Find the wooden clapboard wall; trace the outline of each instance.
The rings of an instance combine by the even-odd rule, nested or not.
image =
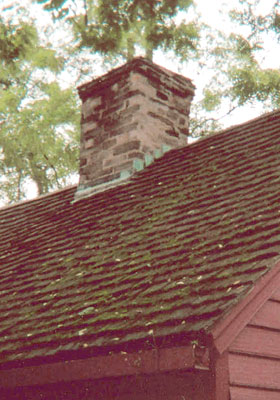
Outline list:
[[[242,331],[230,347],[229,352],[229,364],[230,386],[231,400],[280,400],[280,289],[278,289],[256,314],[250,322]]]

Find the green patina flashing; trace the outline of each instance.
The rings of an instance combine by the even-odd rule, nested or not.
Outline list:
[[[133,162],[133,167],[135,171],[140,171],[144,169],[144,161],[140,159],[134,159]]]

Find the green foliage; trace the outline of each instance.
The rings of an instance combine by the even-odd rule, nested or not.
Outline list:
[[[34,25],[20,22],[16,25],[9,22],[1,20],[0,25],[0,38],[2,39],[0,69],[0,121],[1,130],[0,137],[0,190],[1,198],[10,201],[20,200],[26,196],[26,185],[32,181],[36,184],[39,195],[47,192],[51,189],[60,187],[67,182],[67,176],[77,171],[79,125],[79,112],[76,98],[72,89],[61,89],[56,81],[58,72],[60,72],[63,65],[62,57],[57,57],[54,50],[40,46],[38,35]]]
[[[250,38],[260,37],[261,34],[269,31],[273,31],[274,33],[279,34],[280,16],[280,5],[278,0],[272,5],[271,10],[267,15],[263,15],[258,11],[258,7],[260,3],[260,0],[239,0],[240,6],[239,10],[232,10],[230,14],[232,20],[236,21],[243,26],[250,27]]]
[[[2,61],[6,65],[13,63],[17,60],[29,58],[30,54],[30,50],[38,44],[38,40],[37,33],[35,27],[29,24],[24,23],[20,26],[13,26],[10,22],[4,23],[3,19],[0,18],[0,57]]]
[[[198,27],[194,22],[188,23],[184,21],[178,25],[172,23],[167,27],[162,27],[162,35],[158,35],[156,42],[153,42],[155,48],[161,48],[165,51],[172,50],[177,57],[182,61],[187,60],[191,52],[194,56],[196,53],[199,40],[199,32]]]
[[[46,0],[38,0],[38,3],[43,4],[45,4],[44,8],[51,11],[57,9],[63,8],[64,3],[68,0],[50,0],[52,1]]]
[[[239,34],[231,34],[230,36],[230,40],[233,46],[233,49],[240,61],[242,60],[248,62],[255,62],[254,52],[259,49],[261,49],[261,47],[258,43],[254,43],[254,45],[251,44],[247,39],[243,37]]]
[[[213,91],[208,88],[207,87],[204,91],[204,96],[202,101],[202,105],[205,110],[208,111],[212,111],[216,109],[220,105],[221,101],[221,94]]]
[[[235,55],[235,65],[228,70],[228,74],[231,84],[231,91],[230,95],[232,99],[237,101],[239,106],[256,101],[261,102],[270,108],[280,107],[280,97],[279,93],[280,85],[280,73],[279,69],[265,68],[261,66],[262,60],[258,57],[258,53],[264,49],[264,39],[270,33],[271,39],[276,36],[279,42],[280,36],[280,16],[279,18],[280,4],[276,1],[271,10],[267,15],[262,15],[258,10],[259,1],[240,0],[240,9],[231,11],[231,16],[232,20],[238,22],[241,26],[245,26],[249,32],[246,37],[239,35],[231,35],[232,50]]]
[[[38,68],[43,70],[45,69],[56,73],[60,72],[63,66],[64,62],[64,61],[61,57],[57,57],[55,50],[41,47],[38,47],[36,51],[37,52],[34,52],[31,59],[30,60],[31,66],[34,68]]]
[[[180,58],[186,58],[190,52],[196,53],[199,37],[199,28],[198,24],[183,22],[178,25],[174,23],[179,11],[187,11],[193,4],[193,0],[152,0],[148,1],[132,0],[101,0],[97,1],[89,0],[84,2],[83,12],[71,13],[75,3],[71,0],[66,1],[56,0],[36,0],[40,3],[43,3],[46,10],[56,10],[56,18],[65,18],[72,26],[75,38],[78,44],[78,49],[85,48],[90,48],[104,56],[113,58],[117,56],[127,60],[135,56],[138,48],[144,50],[146,57],[152,59],[154,51],[158,49],[171,50]]]
[[[280,4],[276,1],[270,12],[263,16],[258,10],[259,0],[240,0],[237,8],[229,13],[236,27],[228,34],[200,23],[193,0],[32,0],[42,5],[52,16],[56,24],[63,24],[67,37],[72,37],[72,42],[65,43],[67,50],[60,48],[59,55],[46,39],[43,45],[34,23],[27,17],[21,20],[18,16],[12,20],[0,18],[0,142],[0,195],[13,202],[26,196],[26,184],[31,180],[36,183],[39,193],[44,193],[67,183],[69,176],[77,171],[79,123],[79,109],[75,92],[76,81],[80,76],[89,80],[93,74],[101,74],[97,68],[97,60],[101,60],[98,66],[115,66],[140,54],[152,59],[156,50],[160,50],[182,67],[189,66],[188,75],[204,85],[203,91],[198,89],[192,108],[190,123],[191,135],[195,137],[212,133],[222,128],[221,120],[238,107],[258,102],[269,109],[280,106],[280,68],[269,68],[263,65],[261,56],[265,49],[265,39],[269,35],[280,42]],[[59,85],[61,75],[66,69],[73,80],[71,89],[62,89]],[[50,26],[50,34],[54,28]]]
[[[248,102],[251,102],[256,100],[262,102],[268,101],[272,107],[280,107],[280,70],[268,69],[263,70],[256,65],[256,66],[249,68],[233,68],[231,71],[232,88],[231,95],[233,99],[237,99],[239,105],[243,105]]]
[[[279,12],[276,10],[273,16],[273,21],[272,19],[271,27],[275,32],[278,35],[280,35],[280,12]]]

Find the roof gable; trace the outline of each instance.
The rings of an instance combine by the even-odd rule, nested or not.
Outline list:
[[[204,139],[184,148],[170,151],[123,185],[73,203],[75,188],[71,188],[28,202],[0,210],[0,258],[1,327],[0,344],[2,363],[51,358],[59,359],[90,356],[115,350],[128,350],[136,347],[166,346],[171,342],[179,344],[198,338],[205,340],[215,323],[242,298],[259,278],[273,266],[280,253],[280,202],[280,112],[278,111]]]

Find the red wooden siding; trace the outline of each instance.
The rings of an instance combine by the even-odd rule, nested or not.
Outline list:
[[[262,400],[266,399],[271,400],[279,400],[279,393],[280,392],[276,391],[265,390],[240,387],[231,387],[231,400]]]
[[[267,301],[261,309],[255,316],[252,320],[252,324],[254,325],[280,330],[280,301],[271,300]]]
[[[230,347],[229,356],[230,391],[232,400],[280,400],[280,290],[277,290],[255,315],[247,326],[241,332]]]
[[[230,379],[232,385],[237,385],[248,386],[257,388],[257,387],[277,390],[280,390],[280,364],[279,360],[275,360],[257,357],[255,355],[254,357],[243,355],[232,354],[229,359]],[[280,391],[279,393],[279,399],[280,397]]]
[[[280,289],[277,289],[273,294],[271,297],[272,300],[280,301]]]
[[[279,332],[275,331],[271,331],[261,328],[251,326],[247,326],[242,332],[236,339],[231,347],[231,351],[239,353],[246,353],[252,355],[256,354],[260,356],[267,357],[275,357],[280,356],[280,341]]]

